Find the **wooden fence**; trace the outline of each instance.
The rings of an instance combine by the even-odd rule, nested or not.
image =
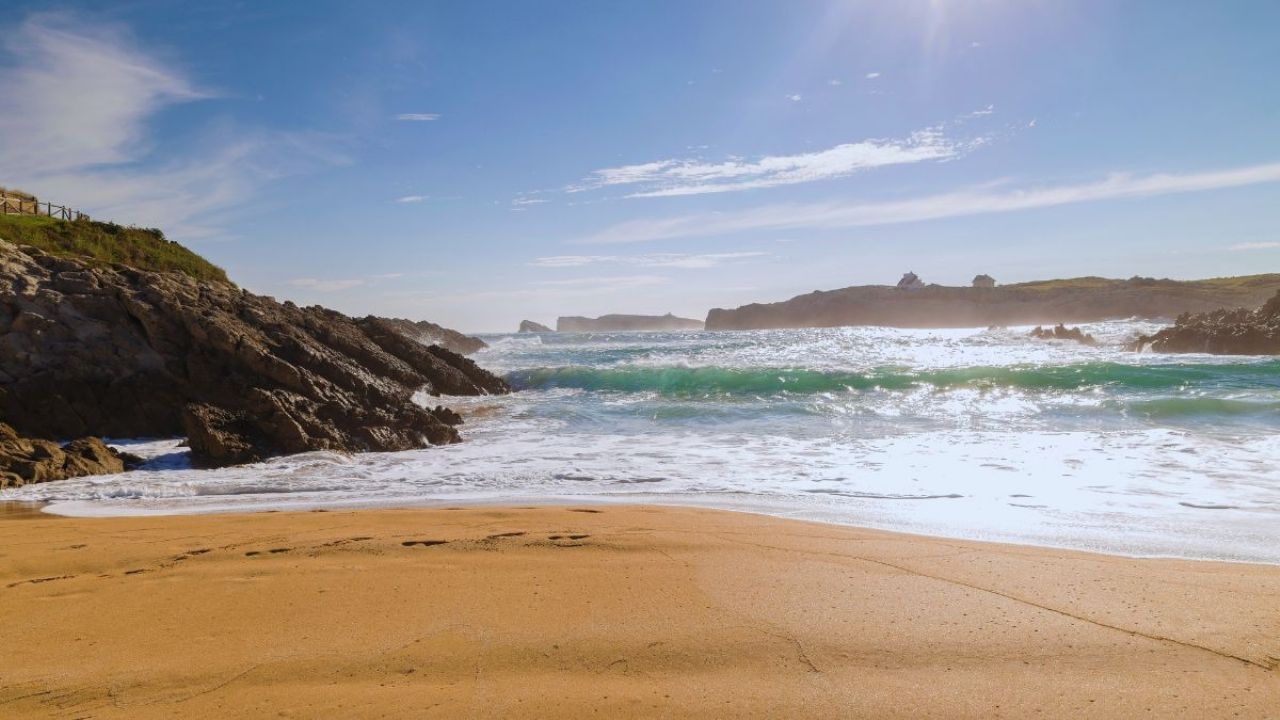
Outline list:
[[[0,196],[0,214],[8,215],[12,214],[39,215],[64,220],[89,220],[89,215],[67,207],[36,200],[29,200],[18,197],[8,196]]]

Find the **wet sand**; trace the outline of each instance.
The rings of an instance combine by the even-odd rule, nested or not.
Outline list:
[[[0,518],[0,717],[132,718],[257,717],[830,717],[1244,717],[1280,717],[1280,567],[1174,560],[1141,560],[1048,549],[947,540],[701,509],[610,506],[308,512],[100,519]]]

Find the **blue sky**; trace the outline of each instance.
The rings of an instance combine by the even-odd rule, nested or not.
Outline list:
[[[908,269],[935,283],[965,283],[982,271],[1004,282],[1080,275],[1198,277],[1280,271],[1280,42],[1280,3],[949,1],[882,2],[414,2],[338,3],[18,2],[0,18],[0,181],[120,222],[159,227],[214,260],[252,291],[342,310],[428,319],[470,331],[512,330],[525,317],[551,324],[557,315],[668,312],[701,318],[707,310],[864,283],[892,283]]]

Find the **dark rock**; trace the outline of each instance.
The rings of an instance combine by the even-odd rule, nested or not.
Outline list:
[[[479,339],[427,321],[413,321],[405,319],[369,317],[364,320],[369,321],[377,320],[392,325],[399,333],[428,345],[438,345],[456,353],[465,355],[471,354],[487,347],[487,343]]]
[[[1152,335],[1139,337],[1130,348],[1139,351],[1147,347],[1159,352],[1188,352],[1222,354],[1269,355],[1280,354],[1280,290],[1258,310],[1238,309],[1222,309],[1204,313],[1180,315],[1173,326],[1165,328]]]
[[[518,331],[520,333],[548,333],[554,331],[549,327],[530,320],[525,320],[520,323]]]
[[[424,408],[413,401],[414,394],[478,395],[508,392],[507,384],[457,353],[404,334],[405,322],[371,317],[356,319],[319,307],[300,308],[219,283],[198,281],[183,275],[97,267],[0,242],[0,417],[22,433],[39,437],[111,436],[120,437],[188,435],[194,462],[222,466],[301,450],[390,451],[458,441],[457,414]]]
[[[1031,338],[1050,340],[1068,340],[1077,342],[1084,345],[1092,346],[1098,344],[1092,335],[1085,333],[1078,328],[1067,328],[1063,324],[1059,324],[1050,330],[1038,326],[1029,333]]]
[[[139,458],[112,449],[93,437],[77,439],[61,447],[56,442],[21,437],[11,426],[0,422],[0,488],[17,486],[90,475],[119,473],[139,463]]]

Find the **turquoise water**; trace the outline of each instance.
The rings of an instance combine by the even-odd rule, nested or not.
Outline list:
[[[191,470],[174,441],[125,444],[158,458],[148,471],[26,488],[2,497],[53,502],[52,511],[73,514],[193,512],[244,508],[550,501],[640,501],[704,505],[950,536],[1025,542],[1125,553],[1280,562],[1280,362],[1274,358],[1139,354],[1122,349],[1126,340],[1157,325],[1115,321],[1081,326],[1099,338],[1098,347],[1029,339],[1026,328],[938,330],[856,328],[739,332],[498,335],[474,359],[506,377],[517,391],[508,397],[446,399],[466,416],[463,445],[409,452],[350,456],[316,452],[252,466],[214,471]]]

